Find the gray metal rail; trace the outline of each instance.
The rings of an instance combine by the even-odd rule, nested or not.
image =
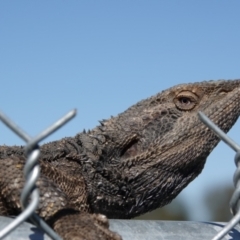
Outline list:
[[[205,240],[210,239],[220,231],[224,228],[225,223],[212,223],[180,221],[174,221],[132,220],[110,220],[110,230],[117,232],[122,236],[123,240]],[[40,229],[33,225],[29,223],[24,222],[16,229],[8,235],[5,239],[10,240],[50,240],[50,238]],[[240,240],[240,227],[238,226],[234,228],[224,237],[221,239],[228,240]],[[9,223],[13,220],[10,218],[0,217],[0,228],[2,227],[7,223]]]
[[[236,152],[235,162],[237,167],[234,178],[235,191],[230,202],[231,211],[234,216],[226,225],[222,223],[181,222],[152,221],[136,220],[110,220],[110,228],[115,231],[121,234],[124,240],[142,239],[183,240],[213,239],[211,240],[230,239],[235,240],[240,238],[240,228],[238,224],[240,221],[240,146],[231,139],[203,114],[199,112],[200,119],[210,128],[228,145]],[[0,111],[0,120],[12,130],[27,143],[25,149],[27,160],[24,169],[24,174],[26,181],[20,198],[23,211],[19,216],[14,219],[6,217],[0,217],[0,239],[18,239],[45,240],[52,239],[59,240],[61,239],[35,212],[39,202],[39,191],[35,184],[40,173],[38,162],[40,151],[38,143],[52,133],[62,126],[76,115],[76,111],[73,110],[35,137],[33,139]],[[26,222],[27,218],[36,224],[38,228]]]

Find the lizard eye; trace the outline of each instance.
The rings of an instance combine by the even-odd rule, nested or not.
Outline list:
[[[174,99],[174,102],[177,108],[181,110],[185,110],[186,111],[191,110],[195,107],[198,102],[198,96],[192,92],[188,91],[182,91],[184,92],[180,92]]]
[[[190,105],[192,102],[190,98],[186,97],[179,97],[178,99],[181,104],[186,105]]]

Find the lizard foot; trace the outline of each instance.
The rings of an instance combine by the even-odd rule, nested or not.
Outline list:
[[[53,226],[54,230],[65,240],[93,240],[97,239],[106,240],[119,240],[123,239],[117,234],[109,230],[109,224],[108,220],[105,215],[99,214],[79,213],[81,214],[75,214],[67,215],[63,216],[56,220]]]

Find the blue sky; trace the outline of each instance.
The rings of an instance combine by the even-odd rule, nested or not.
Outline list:
[[[89,129],[97,125],[99,120],[119,113],[138,101],[176,84],[214,79],[229,79],[240,78],[240,49],[239,45],[240,33],[239,25],[240,21],[240,1],[232,1],[103,1],[46,1],[0,1],[0,109],[4,112],[30,134],[34,135],[38,133],[71,109],[78,108],[78,114],[76,118],[50,137],[46,141],[56,140],[66,136],[73,136],[84,128]],[[235,167],[233,161],[234,152],[221,143],[211,155],[202,174],[178,196],[186,201],[192,214],[192,219],[201,220],[207,220],[207,215],[200,202],[206,191],[218,184],[226,185],[231,183]],[[23,144],[23,142],[4,126],[0,123],[0,144],[13,145]],[[240,143],[239,133],[240,125],[238,122],[229,134]]]

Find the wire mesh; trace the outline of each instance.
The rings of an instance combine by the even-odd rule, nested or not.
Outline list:
[[[38,143],[54,132],[73,118],[76,114],[76,110],[72,110],[50,126],[50,127],[44,130],[39,134],[35,137],[31,137],[0,111],[0,120],[21,138],[27,143],[25,147],[25,152],[27,157],[27,161],[24,167],[24,174],[26,181],[25,185],[22,191],[20,199],[22,209],[22,213],[0,231],[0,239],[4,238],[7,235],[16,228],[23,222],[27,219],[31,218],[30,219],[45,232],[54,240],[59,240],[62,238],[50,228],[35,212],[36,208],[38,207],[39,201],[39,191],[36,186],[36,182],[40,174],[40,170],[38,160],[40,153],[40,149]]]
[[[212,130],[213,130],[215,134],[236,152],[235,159],[235,163],[237,168],[235,172],[233,180],[235,188],[235,190],[232,197],[230,201],[230,209],[233,216],[232,218],[225,226],[212,240],[220,240],[240,222],[240,146],[235,142],[228,136],[209,119],[204,113],[200,112],[199,111],[199,116],[202,122],[206,125]]]
[[[38,160],[40,153],[39,142],[61,127],[76,115],[76,110],[72,110],[38,135],[32,138],[0,111],[0,120],[21,138],[27,143],[25,149],[27,160],[24,169],[24,175],[26,179],[26,182],[21,194],[20,201],[23,209],[22,213],[9,224],[0,231],[0,240],[6,236],[23,222],[29,218],[53,239],[60,240],[61,238],[35,213],[35,211],[39,203],[39,191],[35,185],[40,173],[40,169],[38,164]],[[230,207],[233,217],[225,226],[212,240],[220,240],[240,222],[240,146],[230,138],[219,128],[203,113],[199,111],[199,117],[204,124],[214,131],[217,136],[236,152],[235,159],[235,163],[237,167],[233,179],[235,187],[235,190],[230,201]]]

